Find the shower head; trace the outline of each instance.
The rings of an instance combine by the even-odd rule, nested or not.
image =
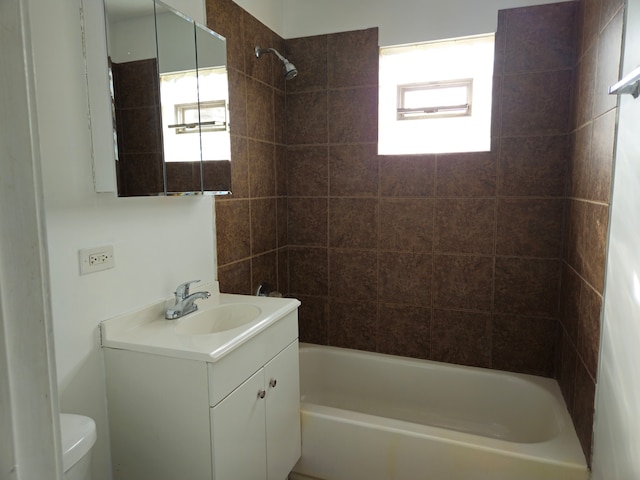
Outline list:
[[[254,50],[256,57],[260,58],[262,54],[267,53],[272,53],[277,56],[279,60],[283,63],[283,70],[285,79],[289,80],[297,76],[298,72],[297,68],[287,59],[281,55],[278,51],[272,48],[262,49],[257,45]]]

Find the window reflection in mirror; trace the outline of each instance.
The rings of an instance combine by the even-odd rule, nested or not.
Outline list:
[[[118,196],[124,196],[227,193],[230,189],[230,151],[226,62],[226,44],[223,38],[162,3],[151,0],[105,0],[108,46],[113,84],[113,97],[117,150]]]

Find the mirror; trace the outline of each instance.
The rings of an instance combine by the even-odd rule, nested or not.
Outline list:
[[[159,1],[147,0],[105,0],[107,40],[112,88],[118,196],[213,194],[227,194],[230,190],[230,148],[226,54],[226,42],[224,38]]]

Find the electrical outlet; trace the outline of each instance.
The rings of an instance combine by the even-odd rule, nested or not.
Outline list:
[[[80,259],[80,271],[81,275],[87,274],[114,268],[114,259],[113,246],[104,246],[88,249],[82,249],[79,251]]]

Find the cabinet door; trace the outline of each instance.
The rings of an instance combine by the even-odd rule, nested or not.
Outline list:
[[[265,382],[267,393],[266,399],[267,475],[268,480],[285,480],[300,456],[301,451],[299,371],[298,341],[296,340],[265,365]]]
[[[262,369],[242,384],[228,396],[211,409],[211,420],[214,480],[264,480],[266,476],[266,452],[264,428],[265,408],[266,397],[261,398],[259,392],[264,390],[264,373]]]

